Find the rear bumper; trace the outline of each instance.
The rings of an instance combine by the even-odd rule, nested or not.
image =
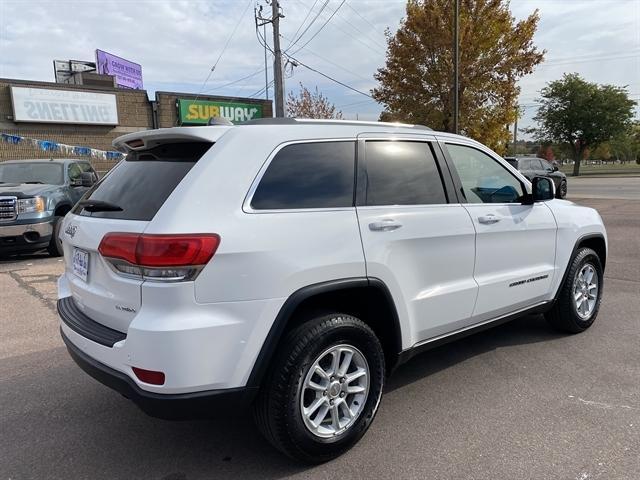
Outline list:
[[[22,251],[41,249],[47,247],[50,242],[53,231],[53,221],[44,221],[46,222],[8,225],[0,225],[0,253],[8,253]]]
[[[72,358],[81,369],[101,383],[120,393],[134,402],[147,414],[154,417],[166,419],[191,419],[212,417],[235,410],[240,410],[249,406],[255,397],[258,389],[247,387],[179,394],[160,394],[143,390],[128,376],[97,361],[84,353],[69,340],[61,329],[61,335]]]

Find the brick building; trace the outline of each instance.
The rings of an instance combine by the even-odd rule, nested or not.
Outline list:
[[[0,133],[4,133],[76,146],[84,146],[101,150],[113,150],[112,140],[121,135],[142,130],[193,124],[204,124],[211,113],[224,116],[236,122],[248,119],[272,116],[272,102],[268,100],[204,95],[197,95],[175,92],[156,92],[154,100],[149,100],[146,90],[135,90],[107,87],[96,87],[20,80],[0,79]],[[69,156],[61,152],[45,152],[34,146],[23,143],[17,145],[0,142],[0,160],[31,158],[52,158]],[[115,161],[91,159],[97,171],[106,171],[114,165]],[[100,118],[101,101],[114,111]],[[98,99],[94,102],[97,106],[91,104],[93,96]]]

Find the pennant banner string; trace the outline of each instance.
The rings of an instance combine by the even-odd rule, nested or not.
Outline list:
[[[116,151],[106,151],[83,146],[73,146],[47,140],[42,140],[4,133],[0,133],[0,140],[6,143],[13,144],[27,144],[46,152],[61,152],[65,154],[89,157],[102,160],[119,160],[125,157],[123,153]]]

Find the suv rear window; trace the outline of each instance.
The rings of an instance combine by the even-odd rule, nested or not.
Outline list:
[[[87,211],[77,204],[72,213],[92,217],[147,221],[152,219],[175,188],[195,164],[213,144],[208,142],[191,142],[189,143],[168,143],[146,150],[132,152],[99,182],[89,190],[82,200],[97,200],[117,205],[123,211]]]
[[[251,204],[253,209],[287,209],[353,207],[355,162],[355,141],[336,141],[334,142],[323,142],[292,144],[281,149],[274,157],[263,176],[253,196]]]

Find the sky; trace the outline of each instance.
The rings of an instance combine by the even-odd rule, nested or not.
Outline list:
[[[0,78],[54,81],[52,61],[58,59],[95,60],[95,49],[102,49],[142,65],[145,87],[152,98],[155,91],[171,91],[265,98],[264,49],[257,40],[254,19],[255,0],[0,0]],[[541,18],[534,42],[540,50],[546,50],[545,62],[537,67],[534,73],[519,80],[521,95],[519,101],[525,110],[518,127],[531,127],[540,89],[566,72],[577,72],[589,81],[626,86],[633,99],[640,102],[640,0],[512,0],[511,9],[515,19],[524,19],[538,7]],[[385,29],[395,32],[405,13],[406,0],[280,0],[284,17],[281,21],[282,48],[302,63],[365,94],[376,85],[373,75],[385,62]],[[300,81],[309,88],[318,87],[349,119],[376,120],[383,107],[369,98],[300,65],[286,69],[285,91],[298,90]],[[269,81],[272,77],[272,62],[269,58]],[[269,15],[270,7],[265,7],[264,16]],[[640,119],[640,108],[636,108],[636,118]],[[290,47],[297,35],[301,39]],[[272,38],[267,25],[267,37]]]

